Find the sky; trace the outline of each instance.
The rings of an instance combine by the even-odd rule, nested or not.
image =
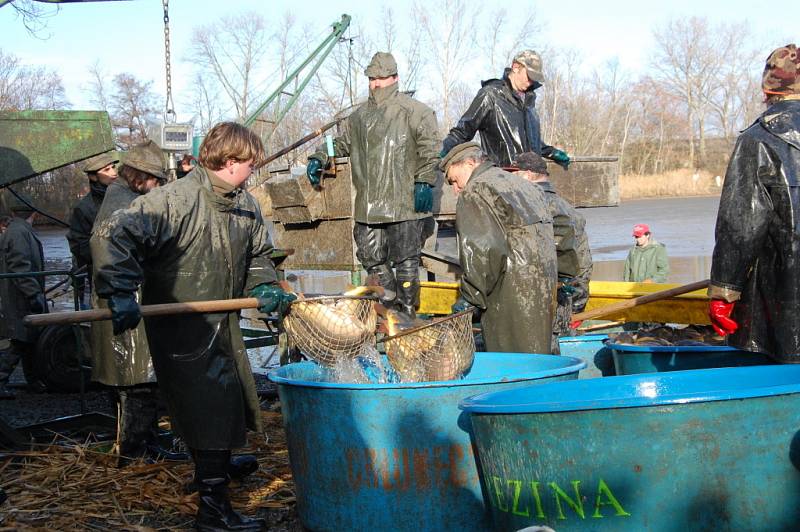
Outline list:
[[[499,7],[538,6],[537,13],[543,25],[540,41],[553,49],[572,48],[584,53],[583,60],[589,69],[617,59],[624,70],[634,73],[640,72],[648,66],[653,45],[652,28],[671,18],[687,16],[707,17],[713,23],[746,21],[758,43],[764,45],[764,59],[772,48],[791,42],[800,42],[796,24],[800,17],[800,4],[793,0],[772,0],[766,9],[751,0],[670,0],[666,1],[630,0],[570,0],[559,2],[501,2],[497,0],[466,0],[468,5],[491,10]],[[18,56],[25,64],[43,65],[56,69],[60,74],[73,109],[90,108],[86,84],[86,70],[96,60],[109,72],[129,72],[144,80],[153,80],[155,90],[164,95],[163,7],[160,0],[133,0],[92,3],[71,3],[62,5],[57,13],[46,20],[46,27],[35,36],[28,32],[11,7],[0,8],[0,50]],[[227,14],[249,11],[261,13],[268,21],[290,10],[303,23],[320,28],[320,33],[307,36],[311,44],[321,42],[332,24],[345,12],[365,27],[378,22],[381,2],[287,0],[170,0],[170,20],[174,100],[181,119],[180,95],[191,75],[191,65],[185,60],[191,32],[196,27],[216,21]],[[410,10],[411,1],[396,0],[391,3],[399,24],[405,24],[402,14]],[[495,77],[497,73],[481,73],[481,78]],[[436,1],[425,3],[431,9],[437,9]]]

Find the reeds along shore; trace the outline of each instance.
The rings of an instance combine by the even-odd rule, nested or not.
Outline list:
[[[702,170],[695,170],[683,169],[659,174],[645,175],[631,174],[619,176],[619,189],[621,201],[644,198],[664,197],[699,196],[720,195],[724,178]]]

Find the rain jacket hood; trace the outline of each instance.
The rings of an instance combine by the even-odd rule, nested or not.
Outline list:
[[[739,329],[728,337],[728,344],[745,350],[765,353],[782,362],[800,362],[800,265],[800,217],[800,100],[787,100],[774,103],[748,128],[739,136],[729,163],[722,192],[716,227],[716,242],[713,254],[709,293],[711,297],[737,302],[732,317],[739,325]]]
[[[347,119],[341,135],[334,142],[336,156],[350,156],[353,185],[356,193],[354,208],[354,216],[356,223],[377,224],[420,219],[427,217],[432,213],[419,213],[414,211],[414,182],[424,182],[433,186],[436,180],[435,167],[438,161],[438,130],[434,113],[430,108],[398,91],[398,83],[387,87],[371,90],[369,99],[355,110]],[[329,159],[323,150],[312,156],[325,162]]]
[[[237,298],[258,284],[277,282],[277,275],[270,257],[272,247],[257,201],[241,188],[231,198],[215,195],[205,169],[199,166],[185,177],[137,198],[128,209],[118,211],[94,230],[94,250],[97,294],[106,299],[116,292],[133,293],[142,284],[142,303],[147,304]],[[190,448],[207,450],[236,448],[245,444],[245,427],[260,430],[259,404],[252,373],[243,343],[238,313],[223,313],[144,318],[147,337],[160,388],[169,406],[174,426]]]
[[[556,294],[557,262],[552,222],[542,189],[522,178],[504,171],[487,162],[476,168],[457,201],[456,220],[462,270],[461,293],[465,300],[483,310],[481,321],[487,350],[505,352],[550,353]]]
[[[482,87],[456,126],[452,128],[443,142],[443,150],[448,153],[454,146],[472,140],[476,133],[480,133],[482,149],[492,161],[501,166],[511,166],[519,154],[532,151],[542,156],[549,156],[554,148],[542,142],[540,121],[535,107],[536,97],[535,90],[540,85],[534,82],[526,92],[520,95],[513,89],[508,78],[509,68],[501,79],[492,79],[482,82]]]

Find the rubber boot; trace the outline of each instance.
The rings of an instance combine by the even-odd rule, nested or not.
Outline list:
[[[420,286],[419,281],[419,260],[409,259],[400,263],[396,266],[397,286],[397,299],[396,308],[400,312],[410,321],[415,320],[415,309],[418,305],[419,293]]]
[[[397,285],[394,273],[390,267],[384,263],[380,265],[369,268],[368,273],[384,290],[384,295],[380,298],[383,305],[387,308],[393,308],[397,297]]]
[[[195,528],[199,531],[254,531],[266,530],[265,520],[249,518],[238,513],[232,509],[228,495],[228,468],[230,464],[230,451],[220,451],[192,450],[196,465],[195,476],[200,496]]]
[[[232,480],[241,481],[259,469],[259,465],[257,459],[254,455],[237,455],[231,457],[228,466],[227,472],[228,478]],[[198,480],[195,478],[185,486],[185,491],[188,495],[199,490]]]
[[[20,354],[12,347],[6,350],[0,351],[0,399],[14,399],[16,396],[14,392],[8,387],[8,384],[10,377],[20,360]]]
[[[158,405],[152,387],[141,387],[126,387],[119,390],[120,411],[119,430],[119,439],[120,467],[127,465],[134,459],[150,455],[149,446],[158,444]]]

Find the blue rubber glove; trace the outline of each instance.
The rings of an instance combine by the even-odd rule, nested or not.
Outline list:
[[[276,285],[264,283],[256,286],[249,292],[250,297],[254,297],[260,300],[258,310],[264,314],[268,314],[278,310],[282,315],[287,310],[290,303],[297,299],[296,295],[285,291]]]
[[[450,311],[454,314],[465,311],[473,307],[471,304],[461,297],[459,297],[457,301],[453,304]]]
[[[421,213],[426,212],[431,212],[433,207],[433,194],[431,185],[424,182],[416,182],[414,189],[414,206],[415,212]]]
[[[141,319],[141,311],[133,293],[119,292],[112,295],[109,300],[108,305],[112,313],[112,322],[114,335],[118,335],[128,330],[132,330],[137,326]]]
[[[567,153],[561,150],[557,149],[553,149],[552,153],[550,154],[549,158],[555,162],[565,170],[567,170],[570,163],[570,158]]]
[[[309,158],[307,165],[307,176],[310,182],[314,186],[318,186],[321,181],[323,170],[323,162],[316,158]]]
[[[439,154],[439,158],[442,159],[446,156],[449,151],[447,149],[443,148],[440,152]]]
[[[558,280],[560,284],[558,289],[565,294],[570,295],[575,292],[575,288],[572,286],[570,278],[563,277],[559,277]]]

